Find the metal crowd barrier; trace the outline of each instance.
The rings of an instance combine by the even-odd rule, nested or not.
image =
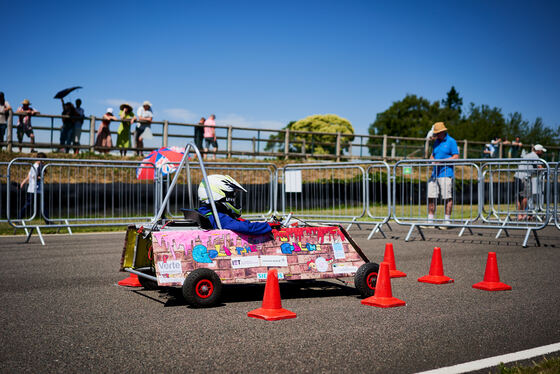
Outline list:
[[[457,160],[453,161],[429,160],[399,161],[393,168],[393,218],[397,223],[411,226],[405,241],[408,241],[415,228],[424,240],[423,228],[461,228],[459,236],[467,229],[472,232],[472,228],[497,229],[496,239],[504,232],[509,235],[507,230],[522,230],[526,232],[523,244],[525,248],[531,232],[540,246],[536,231],[545,227],[549,221],[550,213],[550,169],[546,161],[521,159],[509,160]],[[428,199],[428,185],[430,181],[434,182],[434,169],[441,170],[446,167],[454,169],[454,176],[452,183],[452,194],[450,198],[438,194],[436,199]],[[434,219],[428,219],[429,210],[434,212]],[[444,184],[437,177],[435,183]]]
[[[390,170],[386,162],[371,162],[326,163],[308,164],[294,164],[286,165],[282,170],[281,199],[283,215],[291,214],[295,217],[301,217],[306,221],[327,223],[332,222],[349,224],[348,229],[354,224],[367,224],[374,225],[369,237],[379,231],[385,236],[381,228],[383,224],[387,224],[390,217],[389,180]]]
[[[374,225],[367,239],[379,232],[385,237],[382,227],[392,219],[398,224],[409,226],[406,242],[416,229],[424,240],[425,228],[458,228],[461,237],[467,229],[496,229],[497,238],[511,230],[525,230],[524,247],[532,233],[539,244],[536,231],[553,224],[560,229],[558,210],[560,196],[559,163],[549,164],[542,160],[513,159],[493,159],[441,161],[429,160],[403,160],[390,167],[384,162],[368,162],[289,164],[279,170],[272,163],[195,163],[184,158],[182,170],[163,177],[154,164],[137,161],[113,161],[58,159],[42,159],[44,166],[40,171],[44,192],[30,196],[18,186],[28,174],[32,165],[40,159],[17,158],[8,163],[0,163],[0,179],[5,189],[0,200],[1,220],[18,229],[25,229],[29,239],[35,229],[42,240],[41,227],[67,228],[70,234],[72,227],[122,225],[153,221],[159,212],[169,218],[181,217],[180,208],[198,208],[197,187],[207,173],[229,174],[247,188],[248,194],[241,194],[244,216],[262,218],[275,214],[292,215],[306,221],[355,225]],[[434,168],[453,168],[454,176],[450,185],[452,192],[448,200],[436,192],[436,198],[428,199],[428,187]],[[136,179],[142,169],[153,169],[154,179]],[[191,150],[199,156],[199,152],[191,144]],[[429,211],[433,211],[433,219],[428,219]],[[21,209],[27,202],[28,210]]]
[[[71,235],[71,227],[128,225],[132,222],[142,222],[152,218],[158,207],[158,201],[153,197],[158,195],[158,184],[150,180],[138,180],[137,173],[143,169],[153,169],[157,177],[157,172],[154,164],[137,161],[122,161],[16,158],[10,162],[7,168],[7,186],[14,182],[21,183],[21,174],[26,173],[39,161],[44,164],[38,170],[42,191],[38,193],[27,193],[24,199],[20,193],[7,192],[6,197],[7,222],[15,229],[35,229],[43,243],[41,228],[67,228]],[[29,204],[31,209],[22,209]],[[33,231],[28,232],[28,241]]]

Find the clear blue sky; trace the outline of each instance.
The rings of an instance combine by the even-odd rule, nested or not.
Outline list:
[[[557,128],[560,123],[560,31],[557,23],[560,18],[560,1],[285,1],[100,1],[32,1],[3,1],[2,6],[3,57],[0,61],[0,89],[15,108],[25,98],[29,98],[35,108],[46,114],[60,114],[60,102],[51,98],[59,90],[76,84],[84,87],[77,95],[83,99],[86,113],[101,116],[109,105],[115,108],[124,100],[134,103],[151,100],[156,120],[165,119],[192,123],[214,112],[219,125],[231,124],[250,127],[277,128],[312,114],[334,113],[351,121],[357,133],[365,133],[376,116],[408,93],[420,95],[432,101],[441,100],[453,84],[466,105],[471,102],[502,108],[504,114],[518,111],[531,122],[540,115],[548,127]]]

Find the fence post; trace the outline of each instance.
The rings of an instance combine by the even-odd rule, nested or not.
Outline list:
[[[302,153],[304,158],[307,159],[306,146],[306,141],[304,137],[302,140]]]
[[[169,125],[167,120],[164,120],[163,127],[163,133],[162,140],[163,144],[162,145],[163,147],[167,147],[168,145],[168,127]]]
[[[227,157],[230,158],[231,158],[232,142],[232,125],[229,125],[228,129],[227,138]],[[254,149],[254,144],[253,147]],[[254,153],[254,150],[253,151]]]
[[[8,114],[7,129],[7,150],[8,152],[12,152],[12,143],[13,123],[13,113],[11,109]]]
[[[256,156],[255,154],[256,152],[256,137],[253,137],[252,140],[252,148],[253,158],[257,157]]]
[[[465,159],[469,158],[468,157],[468,142],[465,138],[464,142],[463,157]]]
[[[286,129],[285,134],[285,138],[284,153],[286,161],[288,159],[289,147],[289,129]]]
[[[394,143],[391,143],[391,158],[396,158],[396,143],[392,142]]]
[[[429,147],[430,139],[428,138],[427,137],[425,142],[424,149],[424,158],[427,159],[429,158]]]
[[[503,144],[501,141],[499,144],[499,158],[501,159],[503,155]]]
[[[382,152],[382,156],[385,161],[387,158],[387,136],[385,133],[383,136]]]
[[[336,142],[336,162],[340,162],[341,144],[341,133],[339,132],[337,133]]]
[[[95,138],[95,117],[96,116],[92,115],[90,117],[90,123],[89,140],[90,152],[94,152]]]

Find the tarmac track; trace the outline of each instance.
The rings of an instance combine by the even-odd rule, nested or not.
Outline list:
[[[225,286],[223,305],[209,309],[194,309],[187,306],[176,290],[148,290],[123,288],[115,284],[126,276],[117,271],[125,233],[44,236],[47,246],[41,246],[36,236],[26,245],[23,237],[0,237],[0,253],[2,260],[0,299],[2,324],[0,366],[2,372],[254,372],[337,372],[410,373],[443,367],[560,342],[560,232],[552,227],[538,233],[543,247],[522,247],[522,232],[510,232],[511,236],[496,240],[494,231],[484,231],[458,238],[457,231],[426,231],[427,241],[404,242],[406,229],[394,225],[387,241],[378,235],[367,242],[368,231],[351,230],[352,235],[372,262],[381,262],[386,241],[394,242],[397,268],[407,273],[407,278],[392,279],[393,295],[407,302],[405,307],[382,309],[362,305],[354,289],[335,282],[318,282],[297,286],[291,283],[281,283],[283,306],[297,313],[297,319],[269,322],[246,317],[246,312],[260,307],[264,285]],[[488,251],[497,251],[501,280],[514,288],[510,292],[488,292],[472,289],[471,285],[482,280]],[[432,285],[417,282],[417,278],[428,273],[434,245],[442,248],[445,273],[456,280],[454,284]]]

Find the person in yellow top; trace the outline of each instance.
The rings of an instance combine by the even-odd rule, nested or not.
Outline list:
[[[116,145],[120,148],[120,152],[121,156],[126,156],[127,148],[131,148],[131,126],[134,122],[136,118],[134,114],[132,106],[127,103],[125,103],[120,106],[120,110],[119,115],[121,120],[128,120],[126,121],[122,121],[117,131],[118,135]]]

